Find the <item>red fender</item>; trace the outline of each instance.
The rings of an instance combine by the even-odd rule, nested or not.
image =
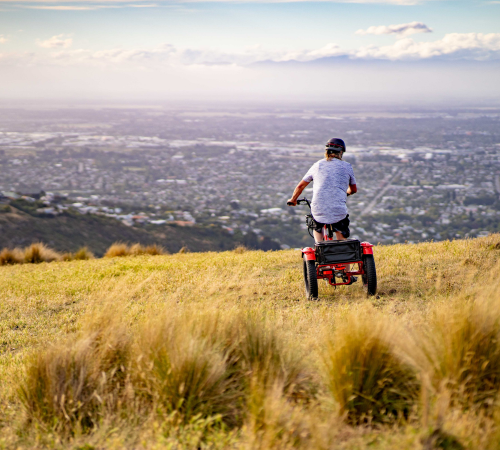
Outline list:
[[[365,255],[369,254],[372,255],[373,255],[373,245],[368,242],[362,242],[361,244],[364,256]]]
[[[315,254],[315,250],[313,248],[307,247],[302,249],[302,254],[305,255],[307,261],[308,260],[316,260]]]

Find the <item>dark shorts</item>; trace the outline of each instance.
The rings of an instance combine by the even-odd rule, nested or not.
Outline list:
[[[315,227],[314,225],[314,230],[320,233],[322,233],[323,228],[325,225],[333,231],[331,232],[337,232],[335,231],[341,232],[344,238],[348,238],[350,235],[349,225],[350,223],[348,214],[345,218],[338,222],[333,224],[326,224],[314,221]]]

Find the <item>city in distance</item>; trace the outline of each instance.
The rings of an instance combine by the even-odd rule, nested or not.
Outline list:
[[[374,107],[368,111],[361,108],[305,107],[197,107],[140,107],[5,108],[0,123],[1,211],[5,214],[17,210],[46,220],[69,213],[108,216],[131,227],[168,230],[170,226],[215,228],[232,239],[273,242],[268,248],[294,248],[313,243],[304,224],[305,207],[290,208],[285,205],[295,186],[313,163],[323,157],[324,142],[331,137],[342,137],[348,147],[344,159],[352,164],[357,180],[358,194],[348,199],[352,235],[362,240],[386,244],[483,236],[500,231],[500,108],[455,107],[448,109]],[[310,185],[304,195],[310,199],[313,190]]]

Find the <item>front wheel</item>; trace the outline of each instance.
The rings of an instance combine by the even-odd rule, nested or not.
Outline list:
[[[367,291],[368,295],[372,296],[376,294],[377,286],[377,279],[375,263],[373,255],[363,255],[363,265],[364,273],[362,276],[363,284]]]
[[[318,285],[317,278],[315,260],[307,260],[305,254],[303,257],[303,265],[304,279],[306,294],[307,298],[313,300],[317,300],[318,296]]]

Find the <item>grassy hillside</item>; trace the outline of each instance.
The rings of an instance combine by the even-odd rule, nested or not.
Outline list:
[[[320,302],[305,301],[299,251],[237,251],[159,256],[145,256],[0,267],[0,448],[241,448],[366,449],[500,448],[500,409],[497,400],[500,376],[500,234],[481,239],[411,245],[380,246],[375,248],[380,295],[368,299],[359,285],[334,289],[320,283]]]
[[[0,211],[0,248],[6,248],[23,247],[36,242],[42,242],[61,252],[75,252],[79,247],[87,246],[95,255],[102,256],[110,245],[117,241],[133,243],[140,243],[144,245],[159,244],[170,252],[177,252],[181,247],[186,247],[193,251],[218,251],[232,249],[243,242],[248,246],[260,248],[264,245],[272,245],[268,248],[278,248],[278,244],[270,241],[265,243],[237,241],[233,236],[220,229],[203,227],[150,226],[146,228],[129,227],[115,219],[94,215],[82,215],[74,213],[68,213],[55,217],[41,217],[32,215],[10,206],[10,212]]]

